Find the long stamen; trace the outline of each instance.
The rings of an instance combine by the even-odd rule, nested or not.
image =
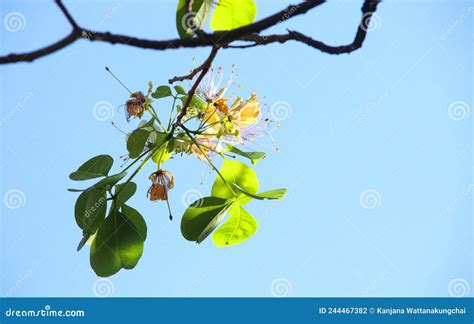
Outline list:
[[[112,126],[119,131],[125,135],[129,135],[128,133],[122,130],[118,127],[116,125],[114,122],[111,122]]]
[[[132,93],[132,91],[127,87],[125,85],[122,81],[118,79],[112,71],[106,66],[105,69],[120,85],[130,93]]]
[[[169,213],[169,218],[171,222],[173,218],[170,205],[169,202],[169,201],[167,198],[166,200]]]

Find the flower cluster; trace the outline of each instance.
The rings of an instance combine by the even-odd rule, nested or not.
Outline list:
[[[220,153],[223,150],[221,144],[243,145],[262,134],[259,124],[264,121],[260,119],[262,114],[260,103],[256,94],[252,93],[246,101],[242,97],[236,96],[226,96],[230,87],[233,85],[233,73],[228,83],[221,87],[222,81],[222,72],[219,68],[217,71],[211,70],[204,81],[199,87],[197,93],[198,97],[205,102],[205,107],[197,116],[201,123],[202,132],[196,139],[200,147],[193,146],[191,150],[196,156],[202,160],[214,152]],[[192,114],[189,118],[194,118]]]
[[[197,127],[192,133],[194,137],[190,138],[189,133],[179,130],[172,138],[172,154],[180,153],[193,154],[199,159],[208,163],[213,155],[225,153],[226,145],[244,145],[263,133],[260,124],[268,120],[261,120],[261,105],[256,94],[252,93],[247,100],[235,95],[226,96],[234,82],[235,75],[232,73],[227,83],[223,84],[222,68],[217,70],[211,69],[197,89],[196,94],[188,108],[186,114],[181,122],[184,125],[193,125]],[[150,178],[152,184],[147,194],[151,201],[162,200],[168,200],[168,191],[174,187],[173,176],[167,171],[163,171],[159,168],[164,159],[158,159],[158,171],[151,173]],[[151,106],[151,100],[141,92],[134,92],[126,102],[126,118],[128,122],[133,117],[141,118],[146,110],[150,110],[153,117],[159,121],[158,117]],[[154,97],[161,97],[167,93],[167,88],[162,86],[154,93],[149,89],[148,94]],[[158,131],[164,134],[170,129],[164,127]],[[146,143],[145,148],[153,147],[154,143]],[[171,124],[175,121],[171,118],[167,124]],[[186,97],[180,97],[184,103]],[[178,97],[174,97],[175,102]]]

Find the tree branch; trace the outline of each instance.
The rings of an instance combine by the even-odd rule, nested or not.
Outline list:
[[[206,74],[209,70],[212,64],[212,62],[216,56],[220,46],[213,46],[211,52],[209,56],[199,68],[201,72],[191,88],[188,93],[186,100],[180,113],[177,117],[176,121],[173,125],[171,131],[170,129],[170,134],[174,134],[173,133],[177,126],[182,126],[181,123],[182,118],[187,114],[187,110],[198,87],[200,83],[203,79]],[[173,79],[179,78],[178,76]]]
[[[5,64],[21,62],[31,62],[38,58],[46,56],[66,47],[80,39],[86,39],[90,41],[97,41],[149,49],[160,50],[214,46],[225,48],[245,48],[273,43],[284,43],[290,40],[298,41],[329,54],[349,53],[361,47],[367,32],[367,27],[373,14],[381,0],[365,0],[362,8],[363,16],[352,44],[340,46],[330,46],[296,31],[288,31],[288,34],[278,35],[260,36],[259,33],[269,28],[294,17],[303,14],[325,2],[325,0],[307,0],[295,5],[290,6],[266,18],[253,23],[230,31],[210,33],[200,32],[199,37],[179,39],[161,40],[150,40],[105,32],[98,32],[80,27],[60,0],[54,0],[74,30],[70,34],[49,46],[30,52],[0,56],[0,64]],[[249,41],[253,44],[239,45],[231,45],[235,41]],[[189,6],[193,1],[186,1]]]
[[[62,0],[55,0],[55,2],[58,6],[63,14],[69,22],[73,28],[74,29],[80,29],[80,28],[73,18],[72,16],[64,5],[61,1]]]
[[[365,1],[362,10],[362,16],[353,42],[347,45],[335,46],[328,45],[320,41],[316,40],[297,31],[288,30],[288,34],[270,35],[263,36],[256,34],[249,35],[241,38],[240,40],[243,41],[251,42],[251,44],[237,45],[228,45],[227,48],[238,48],[242,49],[274,43],[284,43],[291,40],[301,42],[325,53],[332,54],[340,54],[353,52],[361,47],[365,39],[371,18],[381,0],[373,0],[371,1]]]

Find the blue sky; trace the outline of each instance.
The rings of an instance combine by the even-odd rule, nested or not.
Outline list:
[[[349,55],[331,56],[297,43],[277,44],[245,50],[222,50],[214,63],[228,71],[234,63],[243,89],[234,89],[241,96],[257,91],[266,107],[283,106],[286,113],[280,127],[272,133],[280,151],[272,153],[256,167],[263,189],[286,187],[291,190],[282,202],[251,202],[248,210],[259,220],[258,234],[243,244],[225,250],[214,247],[209,239],[199,246],[181,238],[178,219],[169,223],[165,205],[149,203],[145,195],[149,182],[146,175],[154,170],[150,164],[137,180],[139,193],[131,201],[147,220],[149,233],[143,256],[135,270],[120,273],[106,281],[99,281],[88,265],[88,248],[74,252],[81,235],[72,215],[76,195],[65,190],[76,185],[67,176],[86,159],[103,152],[117,158],[125,153],[124,136],[110,125],[111,120],[129,131],[136,123],[126,124],[121,106],[128,94],[103,71],[108,65],[131,89],[146,90],[148,80],[163,85],[168,78],[185,73],[208,55],[209,49],[185,49],[160,52],[102,43],[77,42],[65,49],[35,62],[0,66],[1,198],[1,296],[95,296],[101,284],[113,296],[441,296],[470,294],[472,282],[472,113],[472,10],[470,1],[385,1],[379,6],[377,20],[362,49]],[[159,1],[69,1],[65,3],[81,26],[154,39],[176,38],[174,23],[175,0]],[[69,33],[69,25],[52,2],[4,1],[0,5],[0,53],[27,51],[48,44]],[[351,42],[360,18],[361,1],[333,1],[276,27],[271,32],[283,32],[285,28],[296,29],[335,46]],[[177,217],[185,210],[181,199],[188,189],[208,194],[214,178],[200,162],[192,158],[176,159],[168,167],[175,175],[176,186],[170,198]],[[291,1],[258,1],[257,20],[284,7]],[[93,107],[103,100],[114,106],[114,115],[102,122],[93,116]],[[7,15],[16,11],[24,18],[19,27],[5,25]],[[12,195],[20,198],[19,202],[10,199]]]

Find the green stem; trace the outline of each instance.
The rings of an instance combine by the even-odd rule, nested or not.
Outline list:
[[[167,129],[168,131],[170,130],[173,117],[173,115],[174,111],[177,98],[177,96],[172,97],[174,98],[172,106],[170,113],[168,125]]]
[[[139,156],[129,165],[121,172],[124,172],[128,170],[130,168],[138,161],[144,156],[152,150],[150,149],[144,152]]]
[[[167,133],[167,129],[166,129],[157,115],[156,112],[151,104],[150,103],[147,107],[147,111],[152,115],[152,117],[156,119],[158,123],[164,132]]]

